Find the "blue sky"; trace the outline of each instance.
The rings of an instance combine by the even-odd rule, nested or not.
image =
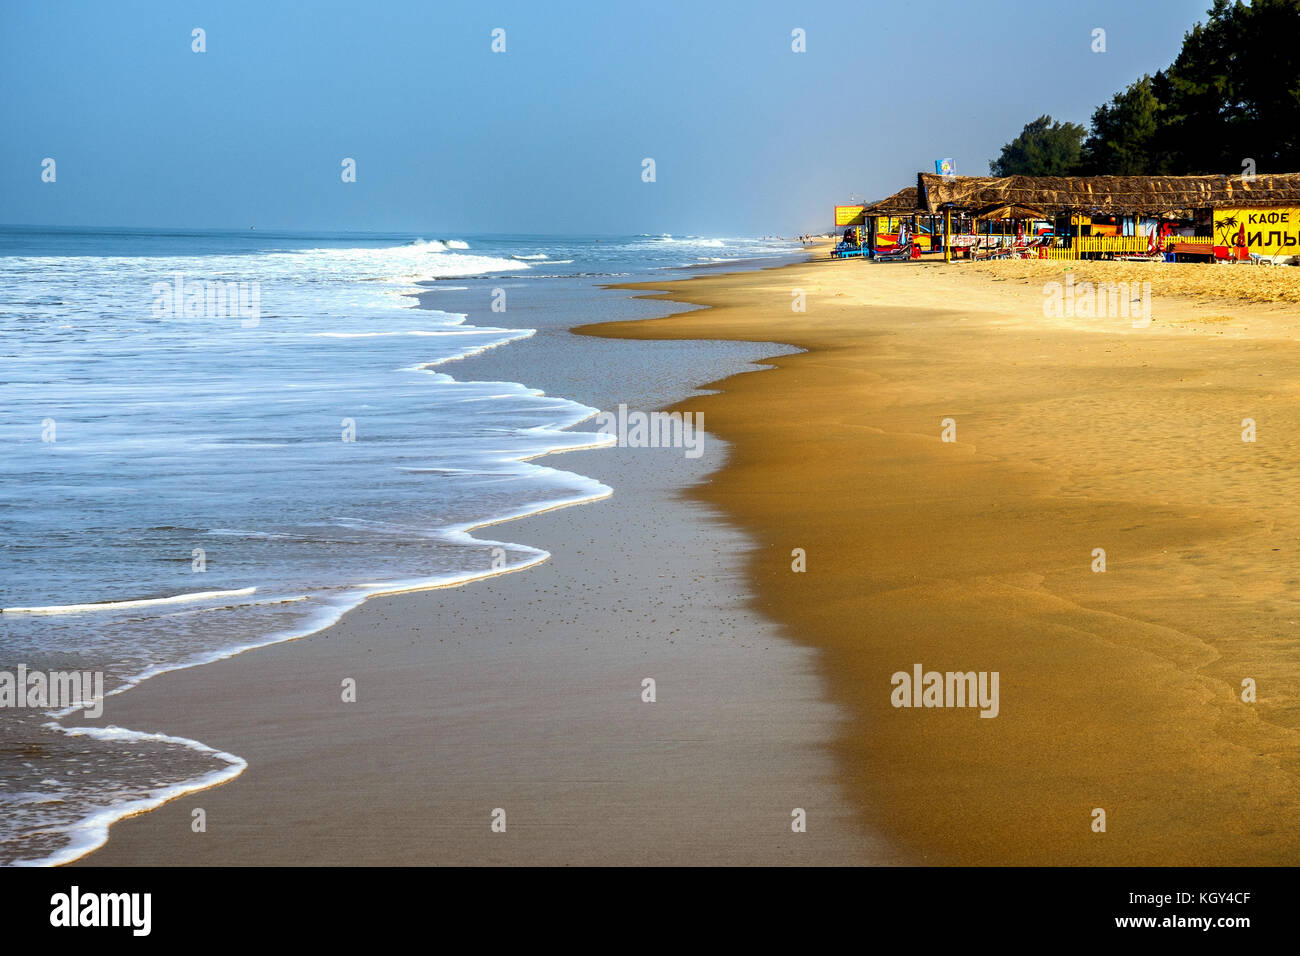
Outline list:
[[[1124,0],[975,3],[851,2],[564,2],[544,3],[228,0],[220,2],[7,2],[0,7],[0,223],[411,231],[433,235],[487,233],[653,233],[755,235],[826,229],[833,203],[891,194],[940,157],[954,157],[959,173],[988,174],[988,160],[1030,120],[1043,113],[1086,124],[1093,108],[1134,79],[1169,64],[1210,0]],[[339,176],[344,157],[356,159],[357,181],[344,184]],[[191,30],[205,29],[207,53],[191,52]],[[56,183],[40,181],[44,158],[56,159]],[[1106,29],[1106,53],[1092,53],[1092,30]],[[506,53],[491,52],[491,31],[505,29]],[[656,160],[656,182],[641,181],[645,157]],[[795,27],[806,33],[806,53],[790,49]]]

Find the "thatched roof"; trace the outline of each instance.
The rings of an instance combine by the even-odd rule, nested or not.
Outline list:
[[[1042,209],[1013,204],[1004,203],[1000,205],[983,207],[975,211],[975,219],[1005,219],[1038,220],[1050,218]]]
[[[930,173],[918,173],[918,192],[921,207],[933,213],[947,206],[964,210],[979,210],[1010,206],[1028,207],[1051,215],[1075,212],[1106,215],[1135,214],[1157,217],[1191,218],[1196,210],[1215,207],[1300,205],[1300,173],[1258,175],[1248,182],[1240,176],[1208,175],[1203,176],[993,177],[947,177]]]
[[[917,205],[917,187],[909,186],[888,197],[866,206],[864,210],[864,216],[909,216],[926,211]]]

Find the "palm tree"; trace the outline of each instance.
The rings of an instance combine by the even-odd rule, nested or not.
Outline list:
[[[1220,232],[1220,245],[1232,245],[1232,233],[1239,225],[1238,218],[1234,215],[1229,215],[1218,222],[1216,227]]]

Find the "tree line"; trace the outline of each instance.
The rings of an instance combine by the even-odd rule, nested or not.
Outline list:
[[[990,163],[992,175],[1177,175],[1255,172],[1300,172],[1300,0],[1215,0],[1206,20],[1186,34],[1180,53],[1170,67],[1138,79],[1094,111],[1089,128],[1043,115],[1031,122]]]

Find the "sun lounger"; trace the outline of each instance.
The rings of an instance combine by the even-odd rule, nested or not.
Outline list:
[[[1002,245],[985,245],[982,251],[979,241],[971,247],[971,259],[978,261],[986,261],[1011,257],[1015,251],[1014,246]]]
[[[1038,249],[1044,247],[1046,241],[1041,237],[1035,237],[1022,244],[1019,243],[1011,247],[1011,254],[1013,258],[1030,259],[1038,257]]]
[[[879,262],[904,261],[920,257],[920,252],[914,243],[910,242],[905,245],[889,247],[885,249],[875,249],[873,257],[874,261]]]

